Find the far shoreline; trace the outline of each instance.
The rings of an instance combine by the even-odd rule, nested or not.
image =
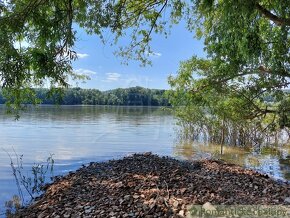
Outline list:
[[[31,104],[27,104],[24,106],[35,107],[39,107],[37,106],[45,107],[43,106],[52,107],[60,107],[58,106],[64,107],[66,106],[73,107],[77,106],[82,107],[82,106],[89,107],[93,107],[100,106],[105,107],[103,106],[114,107],[139,107],[150,108],[148,107],[157,108],[172,108],[172,106],[164,106],[146,105],[98,105],[80,104],[75,104],[69,105],[63,104],[57,105],[59,104],[35,104],[37,105]],[[5,107],[5,104],[0,104],[1,107]]]

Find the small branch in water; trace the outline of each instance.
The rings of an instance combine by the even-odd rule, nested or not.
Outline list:
[[[32,167],[32,177],[28,175],[27,176],[23,175],[23,155],[18,155],[13,147],[12,147],[14,154],[16,158],[16,164],[14,164],[13,159],[9,152],[3,148],[4,153],[5,151],[10,159],[10,165],[12,169],[12,172],[16,182],[16,184],[18,191],[19,196],[21,200],[21,204],[24,205],[24,198],[23,191],[21,186],[25,187],[24,188],[31,198],[31,200],[35,199],[35,195],[37,195],[42,191],[45,184],[45,176],[50,170],[50,174],[53,175],[53,169],[54,163],[53,154],[50,154],[46,161],[46,165],[44,164],[34,164]]]
[[[23,205],[24,202],[24,199],[22,190],[20,184],[17,174],[17,170],[13,162],[13,160],[11,156],[8,151],[3,148],[2,148],[4,152],[6,152],[8,156],[10,159],[10,165],[12,169],[13,175],[15,179],[17,188],[18,189],[18,193],[21,199]],[[14,151],[14,148],[13,149]]]

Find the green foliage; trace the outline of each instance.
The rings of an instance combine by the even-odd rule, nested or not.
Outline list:
[[[108,31],[113,33],[115,37],[112,43],[116,43],[120,37],[130,37],[128,45],[119,49],[117,53],[124,57],[140,60],[142,64],[150,63],[149,57],[152,51],[149,43],[154,34],[168,34],[172,25],[178,23],[181,19],[185,19],[188,29],[195,32],[197,37],[204,40],[208,60],[194,58],[182,64],[180,74],[176,79],[172,78],[170,82],[176,92],[173,102],[175,105],[186,104],[187,109],[198,107],[202,113],[205,108],[222,122],[227,119],[237,123],[241,121],[245,123],[252,122],[256,125],[272,129],[279,127],[289,127],[289,94],[283,91],[289,84],[290,58],[289,54],[290,0],[230,0],[226,1],[216,0],[163,0],[159,1],[123,0],[57,0],[53,1],[33,0],[7,1],[0,3],[0,83],[8,106],[16,111],[28,99],[34,99],[33,103],[37,103],[35,90],[31,87],[40,86],[48,80],[53,88],[68,87],[68,77],[78,77],[72,73],[71,63],[76,57],[73,47],[75,42],[75,31],[72,25],[74,23],[84,29],[90,34],[96,34],[106,41],[102,34]],[[125,100],[116,93],[111,93],[106,96],[108,104],[122,104]],[[69,99],[74,98],[76,102],[80,102],[80,98],[77,93],[69,93]],[[270,95],[274,102],[270,104],[265,101]],[[87,98],[85,103],[94,103],[95,99]],[[57,96],[61,97],[63,93],[59,92]],[[203,119],[209,119],[206,115]]]
[[[14,109],[19,109],[21,103],[27,101],[27,98],[35,100],[35,94],[31,88],[34,86],[40,86],[45,83],[50,83],[52,87],[68,87],[67,81],[69,76],[73,76],[71,65],[71,61],[76,58],[76,54],[71,49],[75,41],[75,33],[72,28],[73,17],[74,15],[72,1],[55,1],[27,0],[11,1],[1,1],[0,14],[0,48],[1,52],[0,59],[0,84],[5,94],[7,101],[7,105]]]
[[[90,34],[97,34],[105,43],[104,32],[110,31],[115,35],[115,39],[112,43],[116,43],[120,37],[130,34],[131,40],[127,47],[123,47],[118,50],[119,55],[134,58],[139,60],[144,64],[150,62],[148,58],[152,52],[148,43],[151,39],[151,33],[165,33],[169,22],[160,18],[163,14],[165,8],[172,9],[171,16],[172,23],[177,23],[182,13],[185,3],[178,0],[169,1],[165,0],[158,1],[122,0],[56,0],[52,1],[36,0],[0,1],[0,85],[5,93],[6,101],[11,110],[16,110],[21,109],[21,104],[29,98],[32,102],[37,104],[33,87],[40,87],[45,84],[50,84],[52,88],[64,88],[68,87],[68,78],[77,78],[80,76],[73,72],[71,64],[77,57],[76,53],[73,48],[76,40],[76,32],[74,27],[78,26],[84,29]]]
[[[201,139],[216,143],[225,143],[237,145],[246,145],[260,143],[267,141],[272,142],[273,137],[277,137],[279,134],[283,135],[279,129],[284,128],[286,132],[289,132],[289,104],[287,104],[289,97],[288,91],[279,92],[279,98],[275,97],[278,95],[274,90],[270,92],[265,89],[257,91],[256,89],[250,89],[240,80],[231,79],[230,81],[225,81],[221,83],[210,78],[216,66],[215,62],[194,57],[189,60],[181,63],[179,74],[175,77],[170,77],[169,80],[172,90],[167,93],[170,102],[175,110],[177,116],[180,120],[180,124],[184,127],[185,135],[198,140]],[[265,100],[267,98],[272,100],[270,102]],[[286,138],[281,136],[281,140]]]
[[[289,37],[290,19],[290,1],[238,0],[232,1],[198,0],[193,2],[193,10],[188,10],[187,16],[189,29],[195,30],[197,38],[203,38],[205,43],[205,50],[208,55],[208,60],[195,57],[182,63],[178,76],[169,78],[169,82],[174,91],[170,93],[171,102],[176,109],[176,113],[186,127],[193,136],[202,134],[212,138],[211,141],[222,143],[226,142],[232,144],[253,144],[272,139],[277,139],[277,134],[281,134],[281,128],[288,132],[290,115],[289,92],[283,91],[289,86],[290,68],[290,60],[289,51],[290,41]]]

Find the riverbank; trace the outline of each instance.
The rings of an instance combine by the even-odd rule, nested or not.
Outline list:
[[[234,165],[212,160],[192,161],[181,161],[167,157],[161,157],[149,153],[132,155],[119,160],[89,164],[66,176],[57,178],[51,185],[47,186],[45,193],[32,204],[19,212],[18,216],[23,217],[138,217],[184,217],[188,211],[188,205],[197,204],[204,204],[208,202],[212,204],[267,205],[290,205],[290,185],[278,182],[265,175]]]

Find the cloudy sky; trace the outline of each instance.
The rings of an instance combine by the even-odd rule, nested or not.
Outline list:
[[[89,36],[82,30],[77,27],[77,37],[78,39],[75,48],[78,55],[78,59],[73,64],[74,71],[79,74],[83,74],[89,76],[91,79],[85,82],[73,82],[72,85],[84,88],[96,88],[102,90],[107,90],[121,87],[124,88],[135,86],[142,86],[148,88],[168,89],[167,77],[171,74],[176,74],[180,61],[188,59],[193,55],[201,56],[205,56],[203,49],[203,42],[197,40],[193,38],[193,34],[187,31],[183,24],[173,27],[168,38],[160,35],[154,35],[152,43],[152,49],[154,53],[151,58],[153,64],[152,66],[140,67],[140,63],[133,61],[130,62],[126,65],[121,64],[122,58],[114,56],[114,51],[119,48],[116,46],[104,45],[97,36]]]

